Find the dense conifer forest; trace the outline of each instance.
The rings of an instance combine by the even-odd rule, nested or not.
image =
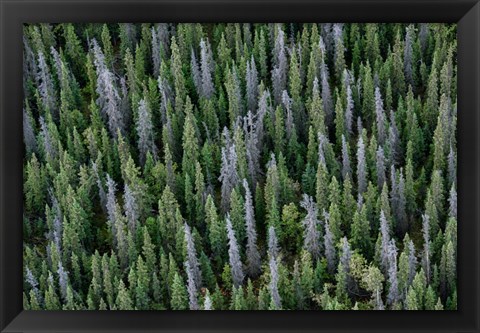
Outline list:
[[[456,25],[438,24],[44,24],[24,25],[24,223],[24,309],[69,310],[280,310],[451,310],[457,308],[456,270],[457,242],[456,138],[457,107],[456,62]]]

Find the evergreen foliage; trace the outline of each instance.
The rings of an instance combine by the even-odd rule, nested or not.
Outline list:
[[[24,160],[24,308],[35,310],[135,310],[215,310],[366,309],[451,310],[457,307],[457,147],[456,26],[451,24],[189,24],[29,24],[24,26],[24,105],[23,112]]]

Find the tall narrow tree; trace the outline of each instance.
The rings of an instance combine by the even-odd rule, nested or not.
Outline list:
[[[197,290],[201,287],[202,283],[202,275],[200,269],[200,264],[197,255],[193,238],[190,227],[186,222],[184,225],[185,240],[187,252],[187,260],[189,269],[193,279],[194,285]]]
[[[140,161],[142,165],[145,164],[147,153],[150,153],[156,160],[158,150],[155,144],[155,141],[150,107],[145,99],[142,99],[138,104],[138,117],[136,131],[137,129],[138,141],[138,147],[140,154]]]
[[[318,227],[319,222],[318,219],[318,211],[316,205],[311,197],[304,193],[301,205],[307,212],[307,214],[302,223],[304,227],[304,246],[306,250],[310,252],[313,258],[317,258],[320,254],[320,235]]]
[[[256,277],[260,273],[261,267],[261,260],[257,245],[257,236],[255,219],[253,203],[252,198],[252,194],[245,178],[243,181],[243,186],[245,190],[245,219],[247,239],[246,253],[247,257],[247,274],[251,277]]]
[[[233,283],[235,287],[242,285],[244,277],[243,269],[242,264],[240,257],[238,245],[229,215],[227,213],[226,220],[226,224],[228,241],[229,249],[228,251],[229,255],[229,260],[231,272],[232,273]]]

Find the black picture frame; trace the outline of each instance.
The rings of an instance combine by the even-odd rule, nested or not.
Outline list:
[[[1,47],[0,60],[0,214],[0,332],[98,332],[102,331],[143,332],[231,331],[240,332],[297,331],[342,332],[480,332],[479,313],[479,218],[480,116],[480,3],[476,0],[298,0],[175,0],[119,0],[115,1],[73,0],[0,0]],[[23,150],[22,125],[22,24],[41,22],[317,22],[458,22],[458,28],[458,237],[458,311],[452,311],[254,311],[214,311],[208,312],[182,311],[22,311],[22,278],[22,166]]]

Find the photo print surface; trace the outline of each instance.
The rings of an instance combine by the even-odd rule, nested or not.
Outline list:
[[[456,24],[350,24],[334,23],[128,24],[24,24],[24,94],[23,127],[24,135],[23,308],[34,310],[457,310],[457,207],[456,176],[457,73]]]

